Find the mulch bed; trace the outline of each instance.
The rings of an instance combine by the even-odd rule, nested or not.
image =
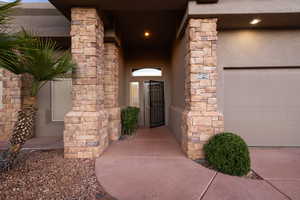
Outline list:
[[[0,199],[13,200],[21,199],[24,200],[45,200],[43,199],[52,200],[86,200],[84,199],[93,200],[117,200],[107,194],[97,181],[95,173],[95,159],[63,159],[63,150],[53,150],[51,151],[25,151],[21,152],[19,159],[14,169],[8,172],[0,173]]]

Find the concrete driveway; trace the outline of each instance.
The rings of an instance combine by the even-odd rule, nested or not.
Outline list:
[[[253,180],[225,175],[220,173],[216,176],[201,199],[208,200],[268,200],[282,199],[296,200],[300,199],[300,148],[250,148],[251,160],[251,167],[257,174],[263,178],[263,180]]]
[[[152,129],[145,129],[139,130],[137,136],[129,140],[121,141],[112,144],[104,155],[96,161],[96,174],[99,181],[104,188],[113,196],[120,200],[270,200],[295,200],[300,199],[300,148],[290,149],[269,149],[251,148],[252,167],[254,171],[260,175],[264,180],[256,180],[230,176],[219,173],[205,168],[191,160],[187,159],[181,151],[173,136],[166,127]]]
[[[289,199],[300,199],[300,148],[251,148],[252,168],[255,172],[259,174],[263,179],[279,191],[284,194]]]

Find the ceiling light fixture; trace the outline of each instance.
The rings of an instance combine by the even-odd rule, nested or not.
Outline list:
[[[250,24],[253,25],[260,23],[262,21],[259,19],[252,19],[254,20],[250,21]]]
[[[145,30],[144,35],[147,39],[150,35],[150,32],[146,31]]]

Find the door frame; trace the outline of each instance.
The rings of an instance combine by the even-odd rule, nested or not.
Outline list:
[[[144,95],[145,94],[141,95],[144,91],[144,82],[152,80],[157,81],[163,81],[164,83],[164,89],[165,99],[164,97],[165,103],[165,122],[167,125],[167,121],[168,117],[167,116],[168,112],[166,106],[168,106],[166,96],[166,94],[168,94],[166,90],[167,86],[166,74],[165,67],[160,65],[156,68],[160,68],[162,72],[162,76],[135,76],[137,77],[132,76],[132,69],[140,69],[147,68],[147,66],[142,65],[138,67],[130,67],[126,68],[126,73],[127,75],[125,79],[126,85],[126,105],[129,106],[130,104],[130,82],[139,82],[140,104],[140,109],[141,109],[139,117],[139,127],[151,128],[149,127],[151,126],[145,126],[145,115],[142,110],[143,109],[144,109],[145,104]]]
[[[159,81],[151,80],[149,81],[150,85],[149,86],[151,87],[151,82],[155,82],[161,84],[162,84],[163,88],[162,86],[162,108],[163,106],[162,113],[162,122],[164,123],[157,125],[152,125],[152,121],[151,123],[152,117],[152,109],[151,111],[152,107],[151,94],[150,95],[151,91],[151,88],[149,90],[149,100],[150,98],[149,103],[150,111],[149,118],[150,118],[149,120],[150,128],[156,128],[154,127],[164,126],[166,123],[166,118],[165,114],[166,116],[165,97],[165,81]]]
[[[147,124],[146,121],[146,106],[145,87],[145,83],[150,82],[150,80],[155,81],[159,81],[164,83],[164,106],[164,117],[166,121],[166,96],[165,98],[166,90],[166,81],[162,79],[164,78],[162,77],[154,77],[156,78],[150,77],[139,77],[139,79],[131,80],[129,82],[127,87],[129,92],[128,99],[130,99],[130,83],[133,82],[139,82],[139,106],[140,104],[139,124],[138,122],[139,127],[150,128],[150,116],[149,117],[149,121]],[[128,105],[130,105],[130,101],[129,100]],[[150,115],[150,110],[149,109],[149,113]],[[150,109],[150,104],[149,107]]]
[[[143,101],[144,117],[143,115],[144,122],[144,126],[148,128],[154,128],[152,127],[151,126],[151,114],[150,95],[149,98],[149,104],[148,106],[149,108],[147,112],[147,102],[145,91],[146,91],[145,84],[148,83],[149,85],[150,81],[153,81],[162,82],[163,84],[163,91],[164,109],[163,111],[164,123],[166,126],[166,116],[167,112],[166,103],[166,95],[165,97],[166,91],[166,81],[164,80],[147,80],[143,81],[143,86],[142,90],[143,94]],[[150,91],[149,89],[148,94]],[[147,116],[148,113],[148,118]]]

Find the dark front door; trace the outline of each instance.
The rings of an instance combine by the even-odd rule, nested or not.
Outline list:
[[[151,128],[165,125],[165,111],[164,92],[164,82],[162,81],[152,81],[152,79],[149,83],[149,87],[150,105],[150,126]]]

